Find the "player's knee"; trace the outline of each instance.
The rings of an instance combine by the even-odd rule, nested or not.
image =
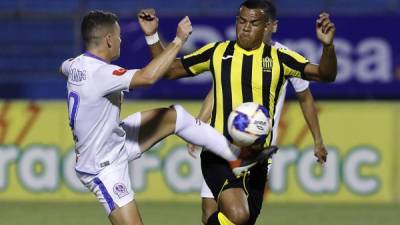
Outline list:
[[[218,206],[216,201],[212,198],[210,198],[202,197],[202,220],[203,224],[207,224],[208,219],[209,221],[210,216],[214,214],[214,213],[218,211]]]
[[[206,209],[203,208],[202,215],[202,223],[205,225],[206,225],[209,218],[214,212],[215,214],[215,210],[211,210],[213,211]]]
[[[203,211],[201,220],[204,225],[206,225],[209,218],[209,215],[206,215]]]
[[[182,106],[178,104],[173,104],[175,105],[171,105],[169,108],[173,110],[174,110],[174,111],[176,115],[177,116],[183,114],[181,113],[186,111]]]
[[[250,214],[248,207],[236,205],[231,205],[223,212],[224,214],[233,224],[238,225],[244,224],[249,220]]]
[[[163,125],[165,126],[169,124],[174,125],[176,121],[176,112],[174,108],[173,107],[170,107],[166,108],[162,108],[158,109],[160,110],[158,115],[155,116],[158,117],[159,120],[162,120]]]

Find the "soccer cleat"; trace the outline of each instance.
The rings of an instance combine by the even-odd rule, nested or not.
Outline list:
[[[257,164],[263,164],[268,162],[268,161],[272,156],[274,154],[278,151],[278,147],[276,146],[271,146],[267,148],[266,148],[256,155],[252,157],[242,158],[239,157],[237,160],[229,162],[230,165],[235,176],[241,176],[244,174],[251,168]]]
[[[256,156],[257,160],[258,163],[261,164],[268,163],[268,160],[279,150],[278,146],[272,145],[274,146],[269,146],[269,147],[265,149]]]
[[[249,169],[257,164],[257,161],[253,161],[240,159],[237,159],[237,160],[229,162],[232,169],[232,171],[235,175],[236,176],[241,176],[246,173]]]

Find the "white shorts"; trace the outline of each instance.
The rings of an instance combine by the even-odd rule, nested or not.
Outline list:
[[[120,126],[126,131],[126,137],[124,149],[125,151],[113,162],[108,166],[105,167],[96,175],[77,172],[77,175],[80,180],[97,198],[104,207],[107,213],[109,214],[114,210],[116,206],[121,207],[127,204],[134,199],[134,191],[132,190],[128,166],[128,162],[140,157],[141,153],[138,142],[138,139],[141,117],[140,111],[129,116],[122,121]]]
[[[128,161],[130,161],[136,159],[140,157],[142,153],[139,146],[138,142],[140,125],[141,119],[141,114],[142,113],[138,112],[129,116],[123,120],[122,119],[121,127],[124,129],[126,133],[125,148],[128,154]]]
[[[126,159],[122,159],[120,162],[112,164],[104,168],[99,174],[95,175],[84,174],[77,172],[77,175],[81,182],[96,196],[99,201],[104,207],[108,215],[117,207],[115,206],[121,207],[131,202],[134,198],[134,193],[132,189],[128,169],[128,162]]]
[[[210,189],[204,179],[204,176],[202,180],[201,192],[200,194],[201,198],[214,198],[214,197]]]

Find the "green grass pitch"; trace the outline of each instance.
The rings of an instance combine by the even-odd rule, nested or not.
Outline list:
[[[267,204],[264,205],[262,213],[258,220],[257,225],[398,225],[400,220],[400,204],[295,204],[291,203],[285,204]],[[91,203],[64,203],[20,202],[8,202],[0,201],[0,225],[95,225],[105,225],[110,224],[101,206],[95,202]],[[200,219],[200,203],[173,203],[169,202],[165,203],[151,202],[142,203],[138,202],[145,225],[177,225],[181,224],[190,225],[194,225],[201,224]]]

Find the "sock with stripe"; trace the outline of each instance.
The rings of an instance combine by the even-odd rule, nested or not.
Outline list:
[[[237,158],[238,148],[236,153],[231,149],[229,143],[225,137],[220,133],[209,125],[195,118],[185,110],[182,106],[178,105],[173,105],[176,111],[177,117],[176,116],[175,134],[177,135],[186,141],[196,145],[202,146],[223,158],[228,161],[232,162],[236,162]]]

